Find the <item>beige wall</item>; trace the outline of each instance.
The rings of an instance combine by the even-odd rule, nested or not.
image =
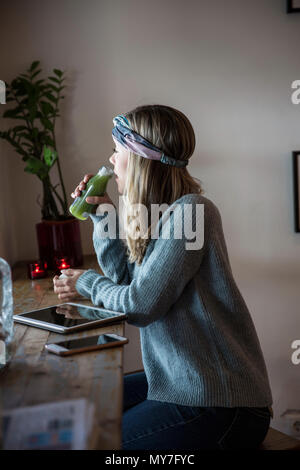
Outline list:
[[[5,151],[3,141],[0,141],[0,173],[1,177],[0,194],[1,205],[0,214],[0,256],[8,261],[11,265],[15,262],[17,249],[16,244],[17,238],[15,229],[14,229],[16,221],[14,216],[14,212],[12,209],[14,205],[13,199],[13,193],[10,182],[10,166],[8,156]],[[6,109],[1,104],[0,111]]]
[[[50,2],[38,0],[11,0],[1,7],[1,79],[10,80],[35,59],[40,59],[47,72],[56,67],[65,69],[68,75],[66,99],[62,108],[62,117],[57,128],[58,141],[67,190],[69,194],[85,172],[93,172],[108,160],[112,145],[111,137],[112,117],[143,103],[159,103],[174,106],[186,113],[193,123],[197,139],[196,151],[189,167],[191,174],[203,180],[207,196],[217,204],[222,214],[224,229],[235,278],[248,304],[259,335],[269,372],[274,398],[275,419],[272,424],[279,429],[284,427],[279,415],[287,408],[300,408],[299,366],[291,364],[291,342],[300,338],[299,318],[300,284],[300,234],[294,234],[291,151],[300,148],[300,106],[291,105],[291,81],[300,78],[300,15],[286,15],[284,0],[221,1],[141,0],[54,0]],[[22,163],[6,144],[1,143],[1,174],[5,173],[0,191],[2,201],[0,246],[1,254],[12,261],[37,256],[34,224],[39,221],[40,213],[35,201],[40,187],[34,176],[24,174]],[[93,252],[90,221],[81,225],[84,253]],[[136,367],[133,341],[126,360],[128,369]],[[110,182],[109,193],[117,202],[117,190],[114,182]]]

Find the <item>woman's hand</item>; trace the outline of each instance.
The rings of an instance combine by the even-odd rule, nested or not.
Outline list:
[[[99,196],[87,197],[86,200],[87,203],[92,204],[98,205],[105,204],[111,204],[115,207],[114,203],[112,201],[108,195],[106,191],[103,196]],[[82,190],[86,189],[86,185],[87,183],[94,175],[90,174],[86,174],[82,180],[71,194],[72,199],[80,196]]]
[[[76,291],[75,287],[77,279],[87,270],[71,269],[65,269],[63,272],[69,277],[60,279],[58,275],[54,276],[53,280],[54,288],[54,292],[58,294],[58,298],[61,300],[68,301],[78,298],[84,298]]]

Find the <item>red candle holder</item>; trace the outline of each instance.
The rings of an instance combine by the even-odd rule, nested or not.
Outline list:
[[[28,276],[31,280],[38,279],[47,277],[47,264],[45,261],[41,260],[37,260],[27,264]]]
[[[60,271],[60,270],[67,269],[71,267],[72,262],[69,257],[64,256],[66,257],[56,258],[55,257],[55,261],[56,269]]]

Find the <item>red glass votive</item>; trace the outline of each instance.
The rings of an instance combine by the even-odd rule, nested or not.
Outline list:
[[[67,269],[71,267],[71,260],[67,257],[63,257],[61,258],[55,258],[55,263],[57,270],[60,270]]]
[[[47,277],[47,263],[41,260],[40,260],[27,264],[28,274],[29,279],[38,279]]]

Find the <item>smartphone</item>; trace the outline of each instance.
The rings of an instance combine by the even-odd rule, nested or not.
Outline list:
[[[65,356],[83,352],[119,346],[128,343],[128,339],[124,337],[119,336],[115,334],[102,334],[104,335],[68,340],[55,343],[49,343],[44,346],[50,352],[61,356]]]

